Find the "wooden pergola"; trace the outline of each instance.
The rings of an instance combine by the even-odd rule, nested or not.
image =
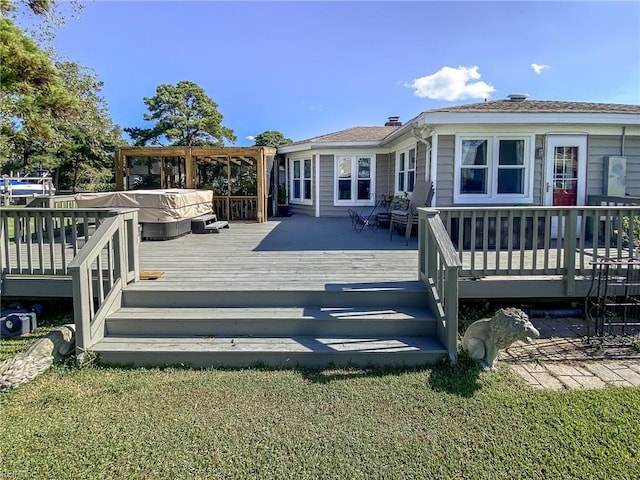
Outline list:
[[[213,209],[221,220],[254,220],[260,222],[266,221],[272,214],[276,207],[275,182],[273,168],[276,149],[269,147],[127,147],[118,149],[116,161],[116,186],[118,190],[151,189],[205,189],[213,191]]]

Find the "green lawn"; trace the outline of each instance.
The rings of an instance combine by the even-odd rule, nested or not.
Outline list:
[[[0,397],[0,439],[2,462],[0,477],[51,479],[75,478],[90,479],[430,479],[635,479],[640,471],[640,388],[610,388],[605,390],[552,392],[530,390],[504,367],[496,373],[481,372],[463,356],[459,365],[406,370],[350,369],[301,370],[248,369],[244,370],[134,369],[56,367],[32,382]],[[1,359],[20,349],[22,340],[3,340]]]

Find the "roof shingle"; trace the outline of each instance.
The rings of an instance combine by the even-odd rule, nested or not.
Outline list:
[[[507,99],[502,99],[478,103],[440,108],[425,111],[424,114],[445,112],[460,113],[640,113],[640,105],[615,104],[582,102],[556,101],[527,100],[521,101],[514,101]]]
[[[364,142],[377,142],[382,140],[391,133],[399,128],[398,126],[375,126],[371,127],[354,127],[347,129],[295,142],[286,146],[307,143],[325,143]]]
[[[581,102],[534,100],[515,101],[508,99],[501,99],[463,105],[445,107],[424,111],[422,114],[427,116],[434,113],[545,113],[559,114],[572,113],[597,114],[622,114],[627,113],[640,114],[640,105]],[[365,127],[359,126],[294,142],[286,147],[304,144],[366,142],[380,142],[402,126],[375,126]]]

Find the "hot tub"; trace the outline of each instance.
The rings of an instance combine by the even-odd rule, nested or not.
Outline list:
[[[142,227],[141,235],[143,240],[164,240],[174,238],[191,232],[191,219],[211,212],[212,206],[213,192],[208,190],[170,189],[158,190],[134,190],[114,192],[86,193],[75,194],[75,199],[79,208],[139,208],[139,222]]]

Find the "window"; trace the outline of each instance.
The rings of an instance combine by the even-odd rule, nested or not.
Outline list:
[[[398,156],[397,167],[397,180],[396,189],[397,193],[408,192],[413,192],[415,184],[416,156],[416,148],[412,148],[405,151],[400,152]]]
[[[373,155],[339,155],[335,157],[335,166],[336,170],[335,181],[335,192],[334,205],[365,205],[372,204],[375,197],[373,180],[375,177],[375,163]]]
[[[457,150],[456,161],[459,177],[456,182],[456,191],[455,200],[459,202],[480,203],[532,202],[532,160],[534,156],[530,149],[534,143],[532,137],[477,137],[458,137],[457,142]]]
[[[497,194],[516,194],[523,195],[525,190],[524,187],[524,175],[525,171],[524,154],[525,141],[521,139],[515,139],[511,140],[498,140],[499,144],[498,163],[498,171]]]
[[[295,159],[291,161],[291,172],[292,170],[291,182],[290,199],[292,203],[304,203],[311,204],[312,192],[312,174],[311,159]]]

